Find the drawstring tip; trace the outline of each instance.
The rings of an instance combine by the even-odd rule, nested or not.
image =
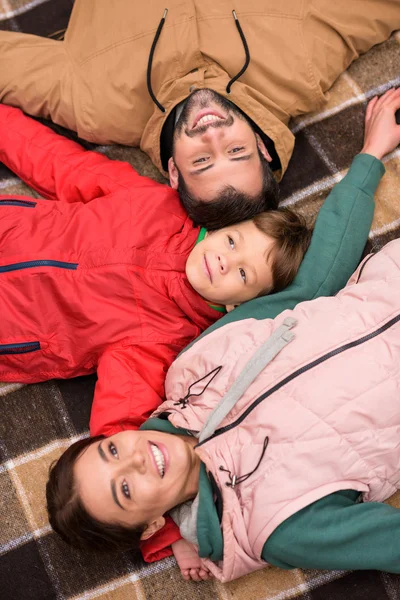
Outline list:
[[[168,10],[169,9],[165,8],[164,13],[162,19],[164,19],[165,21],[168,11]]]
[[[236,21],[238,20],[236,13],[235,9],[234,11],[233,9],[232,12],[233,16]]]

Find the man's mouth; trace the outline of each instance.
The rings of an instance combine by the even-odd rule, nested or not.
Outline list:
[[[191,129],[193,130],[197,127],[213,122],[220,121],[225,121],[225,116],[221,113],[214,109],[203,109],[198,112],[195,118]]]
[[[166,463],[165,458],[163,453],[158,446],[153,443],[149,442],[152,456],[153,456],[156,467],[161,478],[163,478],[165,474],[166,468]]]
[[[212,284],[212,273],[209,264],[208,264],[206,256],[204,254],[204,268],[206,275],[209,279]]]

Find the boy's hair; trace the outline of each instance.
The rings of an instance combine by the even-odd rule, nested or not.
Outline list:
[[[46,486],[46,492],[47,508],[50,524],[54,531],[68,544],[78,549],[101,552],[121,552],[127,550],[138,550],[141,535],[146,525],[130,528],[115,524],[104,523],[92,517],[83,506],[76,488],[73,469],[77,459],[88,446],[104,438],[104,435],[80,440],[69,447],[56,462],[51,465],[49,472],[49,479]]]
[[[276,241],[272,250],[272,266],[273,288],[260,294],[260,296],[270,293],[278,292],[286,287],[292,282],[296,275],[310,243],[312,235],[312,230],[307,227],[305,219],[289,209],[282,208],[276,210],[260,213],[253,218],[253,222],[260,231]]]

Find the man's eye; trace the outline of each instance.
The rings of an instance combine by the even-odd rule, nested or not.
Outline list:
[[[244,147],[236,147],[231,150],[229,151],[232,153],[236,153],[240,151],[244,150]]]
[[[198,164],[204,162],[208,160],[208,157],[203,157],[199,158],[193,161],[193,164]]]
[[[118,454],[117,449],[113,442],[109,442],[108,446],[109,450],[110,453],[113,457],[118,458]]]
[[[235,248],[235,243],[233,239],[229,236],[227,236],[228,238],[228,242],[232,250],[233,249]]]
[[[123,481],[122,485],[121,486],[121,490],[124,496],[128,499],[130,499],[131,498],[129,488],[127,483],[125,482],[127,481]]]
[[[247,280],[245,271],[243,271],[245,270],[241,268],[239,269],[240,275],[241,277],[244,282],[245,284]]]

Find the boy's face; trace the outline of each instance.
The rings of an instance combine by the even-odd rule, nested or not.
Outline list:
[[[208,233],[204,240],[197,244],[189,255],[186,265],[186,274],[191,285],[202,297],[213,303],[227,306],[228,311],[236,305],[257,297],[261,292],[267,293],[273,288],[272,267],[274,255],[274,240],[260,231],[252,221],[246,221],[239,224]]]
[[[197,439],[154,431],[131,431],[127,430],[93,443],[85,449],[77,460],[74,467],[74,475],[77,491],[86,510],[95,518],[102,522],[131,526],[147,523],[148,527],[142,537],[145,539],[165,524],[163,515],[173,507],[194,497],[197,492],[200,462],[192,447],[197,443]]]

